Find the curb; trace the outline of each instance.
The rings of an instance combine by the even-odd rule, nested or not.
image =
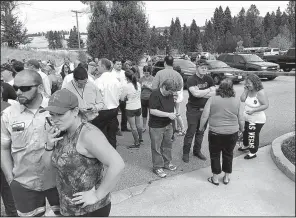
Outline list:
[[[284,155],[281,149],[281,144],[282,146],[283,141],[292,136],[295,135],[295,132],[292,132],[285,134],[277,138],[272,142],[271,149],[271,155],[273,160],[279,169],[289,178],[293,181],[295,182],[295,167]]]

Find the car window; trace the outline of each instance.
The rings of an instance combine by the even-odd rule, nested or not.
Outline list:
[[[243,58],[237,55],[235,55],[234,58],[234,63],[240,63],[240,61],[244,61]]]
[[[160,61],[156,63],[155,66],[158,67],[164,67],[164,62],[162,61]]]
[[[279,51],[279,49],[273,49],[273,51]]]
[[[287,53],[287,56],[295,56],[295,49],[289,49]]]
[[[211,69],[221,68],[225,68],[229,67],[227,64],[221,61],[208,61],[207,63],[209,64]]]
[[[175,66],[179,66],[182,68],[180,69],[191,68],[195,68],[195,64],[190,61],[183,60],[179,59],[175,59],[174,62],[173,66],[174,65]]]
[[[259,56],[252,54],[254,55],[240,55],[243,56],[247,63],[248,62],[263,62],[263,61]]]
[[[226,56],[228,56],[226,54],[222,54],[218,56],[220,57],[217,58],[217,60],[224,61]]]
[[[232,55],[227,55],[225,59],[225,62],[229,62],[233,63],[235,61],[233,60],[234,56]]]
[[[271,49],[266,49],[265,52],[271,52]]]

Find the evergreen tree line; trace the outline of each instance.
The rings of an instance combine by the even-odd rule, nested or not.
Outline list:
[[[45,35],[46,40],[47,38],[48,44],[48,48],[51,49],[58,49],[63,48],[63,44],[62,41],[65,40],[68,42],[67,43],[68,48],[79,48],[78,43],[78,34],[77,29],[75,26],[69,31],[47,31]],[[80,45],[82,49],[84,47],[84,43],[82,39],[80,39]],[[69,38],[66,40],[65,38],[65,35],[69,35]]]
[[[196,20],[193,20],[189,28],[185,24],[181,28],[181,23],[178,17],[172,20],[169,28],[166,28],[163,33],[159,33],[155,27],[150,30],[149,50],[151,54],[157,54],[159,50],[168,49],[178,49],[179,53],[185,53],[189,51],[205,51],[222,53],[223,52],[233,52],[244,47],[276,47],[282,49],[287,49],[295,45],[295,1],[290,1],[287,6],[286,12],[282,12],[279,6],[276,12],[268,13],[262,18],[256,6],[253,3],[247,11],[243,7],[237,16],[233,16],[228,6],[224,11],[221,6],[214,11],[213,17],[205,22],[204,31],[202,31],[196,24]]]

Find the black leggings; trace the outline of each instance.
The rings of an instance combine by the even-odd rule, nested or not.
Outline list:
[[[258,123],[254,124],[247,122],[245,122],[245,127],[243,135],[243,143],[245,147],[248,146],[251,153],[254,154],[258,151],[259,145],[259,138],[260,132],[264,124],[265,123]]]
[[[111,203],[110,203],[104,207],[92,212],[79,216],[80,217],[108,217],[110,213],[111,207]]]
[[[147,100],[141,99],[142,114],[143,119],[144,118],[147,118],[148,114],[149,102],[149,100]]]

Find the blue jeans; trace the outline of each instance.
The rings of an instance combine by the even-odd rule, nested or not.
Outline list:
[[[186,133],[185,138],[184,136],[183,154],[189,154],[190,152],[191,146],[194,136],[195,136],[194,144],[193,149],[193,153],[195,154],[199,152],[200,152],[203,139],[204,135],[204,132],[199,131],[200,121],[203,111],[199,108],[195,108],[193,107],[189,104],[186,105],[187,109],[186,114],[188,127]],[[206,122],[205,127],[208,126]]]
[[[169,165],[172,159],[172,143],[171,138],[173,134],[173,129],[172,124],[170,124],[165,127],[161,128],[149,128],[149,132],[151,141],[151,143],[152,161],[154,169],[161,168]]]

